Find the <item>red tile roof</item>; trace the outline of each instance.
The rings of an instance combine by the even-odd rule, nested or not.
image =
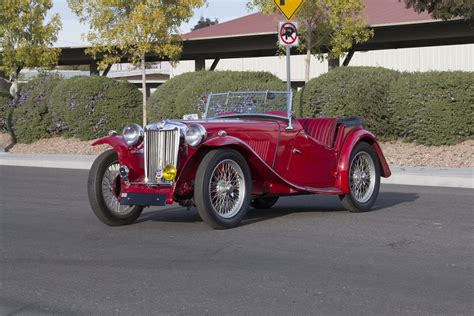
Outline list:
[[[255,13],[246,16],[201,29],[187,33],[183,35],[184,39],[194,39],[239,36],[252,34],[273,33],[277,33],[277,24],[282,18],[281,14],[265,15],[261,13]],[[419,14],[410,9],[405,8],[403,1],[395,0],[364,0],[366,6],[364,14],[367,20],[369,25],[373,26],[383,24],[397,24],[408,23],[432,20],[431,16],[426,13]]]

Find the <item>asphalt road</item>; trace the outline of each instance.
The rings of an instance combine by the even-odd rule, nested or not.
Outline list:
[[[196,212],[177,207],[146,210],[136,224],[126,227],[112,228],[104,226],[94,216],[88,205],[86,193],[87,172],[55,169],[0,167],[1,272],[0,315],[77,314],[197,314],[294,315],[305,314],[344,315],[430,314],[461,315],[474,313],[474,233],[474,190],[384,185],[374,211],[362,214],[352,214],[342,210],[337,197],[304,196],[281,199],[272,210],[252,211],[241,227],[224,231],[214,231],[201,222]]]

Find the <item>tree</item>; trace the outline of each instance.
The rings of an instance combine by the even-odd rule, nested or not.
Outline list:
[[[204,28],[210,26],[215,25],[219,23],[217,17],[213,22],[212,20],[208,18],[204,18],[202,15],[199,20],[195,26],[191,29],[193,31]]]
[[[404,0],[405,4],[407,8],[412,8],[418,13],[426,11],[434,17],[432,18],[446,20],[460,17],[466,19],[464,20],[473,21],[474,19],[474,0]]]
[[[124,58],[128,58],[132,63],[141,65],[142,73],[143,117],[143,126],[147,121],[147,106],[145,66],[147,54],[152,53],[163,58],[167,57],[172,61],[178,60],[182,49],[181,38],[179,34],[179,26],[193,16],[193,9],[202,6],[206,0],[136,0],[132,1],[126,0],[68,0],[68,4],[71,9],[80,19],[81,23],[88,23],[90,30],[84,37],[92,46],[85,51],[99,61],[98,69],[105,69],[108,65],[119,62]]]
[[[303,42],[301,49],[306,52],[305,67],[305,82],[309,82],[311,55],[317,56],[320,60],[324,58],[323,54],[327,51],[326,59],[331,59],[338,58],[342,56],[355,44],[366,41],[373,36],[373,31],[368,28],[367,22],[363,16],[364,6],[361,0],[305,0],[296,14],[294,19],[299,22],[299,32]],[[248,8],[259,8],[263,13],[272,14],[277,10],[274,0],[253,0],[248,3]]]
[[[45,23],[46,15],[52,6],[52,0],[3,0],[0,5],[0,48],[1,60],[0,71],[3,71],[12,85],[10,90],[11,96],[16,96],[18,89],[18,79],[20,71],[25,67],[50,69],[56,65],[61,50],[51,46],[56,42],[58,33],[62,25],[58,14],[53,15],[50,21]]]

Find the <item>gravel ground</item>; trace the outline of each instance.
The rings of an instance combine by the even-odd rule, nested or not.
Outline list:
[[[453,146],[428,146],[418,145],[411,143],[405,143],[400,141],[381,143],[382,148],[389,164],[403,166],[426,166],[441,167],[464,168],[474,168],[474,140],[469,140]],[[29,144],[17,144],[8,151],[13,153],[36,154],[68,154],[97,155],[109,148],[105,145],[94,147],[90,147],[91,141],[81,141],[75,138],[69,138],[55,137],[57,138],[45,139]],[[0,134],[0,147],[7,147],[10,143],[8,134]]]

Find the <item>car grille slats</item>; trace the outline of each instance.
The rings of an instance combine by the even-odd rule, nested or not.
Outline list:
[[[179,128],[174,129],[160,130],[149,129],[145,131],[145,144],[144,148],[145,162],[145,178],[147,183],[152,183],[161,182],[161,179],[155,179],[158,170],[162,170],[165,165],[170,164],[177,167],[178,152],[179,148],[180,134]]]

